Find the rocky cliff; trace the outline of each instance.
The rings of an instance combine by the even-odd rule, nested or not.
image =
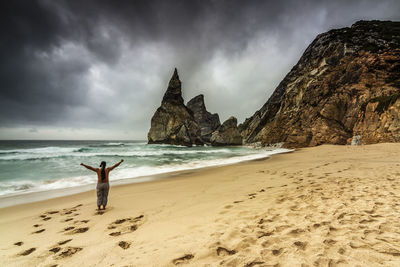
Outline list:
[[[210,139],[212,145],[214,146],[235,145],[242,145],[242,137],[239,130],[237,126],[237,119],[233,116],[229,118],[221,125],[220,125],[216,131],[212,133],[212,135]]]
[[[208,112],[205,106],[204,100],[204,96],[201,94],[191,99],[187,104],[187,106],[193,113],[195,121],[197,122],[200,128],[201,132],[201,137],[205,142],[210,143],[211,134],[221,125],[220,120],[218,114],[212,114]]]
[[[184,101],[182,97],[181,82],[176,68],[175,70],[162,100],[161,106],[156,111],[151,120],[151,127],[148,134],[148,144],[157,143],[191,146],[194,144],[199,145],[204,144],[200,137],[201,135],[201,130],[194,117],[193,112],[184,105]]]
[[[251,117],[238,127],[246,143],[262,141],[263,145],[284,142],[286,147],[294,147],[313,146],[323,144],[349,144],[353,136],[358,136],[360,143],[365,144],[384,142],[400,142],[400,22],[380,21],[359,21],[349,28],[335,29],[319,35],[308,47],[298,62],[277,87],[266,104]]]
[[[203,95],[199,95],[190,100],[186,107],[182,95],[181,82],[176,68],[164,95],[160,106],[156,111],[151,120],[151,127],[148,134],[148,144],[167,144],[188,146],[210,144],[217,146],[230,145],[237,145],[242,144],[242,138],[237,127],[237,120],[233,117],[230,118],[221,125],[218,114],[212,114],[206,110]]]

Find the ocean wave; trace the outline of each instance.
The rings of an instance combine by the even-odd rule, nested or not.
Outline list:
[[[92,176],[76,176],[78,177],[65,178],[53,180],[49,180],[27,181],[28,180],[14,181],[2,182],[0,185],[0,196],[8,195],[13,194],[13,195],[34,192],[45,191],[59,189],[68,188],[92,184],[96,183],[98,181]]]
[[[232,152],[228,149],[188,150],[143,150],[121,151],[109,151],[111,152],[95,150],[88,148],[67,148],[63,149],[59,148],[57,149],[43,149],[41,150],[37,149],[33,151],[28,149],[25,153],[24,150],[19,150],[16,152],[5,154],[7,153],[0,154],[0,160],[8,161],[13,160],[13,161],[20,160],[38,160],[54,158],[79,157],[147,157],[162,156],[171,157],[177,155],[187,155],[194,154],[203,155],[219,153],[228,153]]]
[[[123,143],[115,142],[112,142],[104,144],[106,146],[122,146],[126,145]]]
[[[95,148],[102,147],[122,147],[127,145],[127,144],[120,142],[109,142],[111,143],[106,143],[92,144],[88,146],[91,147],[97,147]]]
[[[25,160],[40,159],[47,158],[62,157],[67,155],[71,155],[76,152],[78,152],[80,148],[68,147],[44,147],[40,148],[21,149],[7,150],[1,150],[0,155],[0,160]]]
[[[0,154],[6,154],[25,153],[31,153],[35,154],[50,153],[50,154],[55,153],[64,153],[73,152],[79,150],[79,148],[71,147],[58,147],[48,146],[50,147],[32,148],[19,149],[5,150],[0,150]]]
[[[187,163],[178,163],[159,166],[144,166],[129,168],[116,169],[110,177],[110,181],[117,184],[127,179],[133,179],[141,177],[149,177],[154,175],[179,171],[232,164],[243,161],[252,160],[269,157],[274,154],[290,152],[292,150],[284,149],[278,149],[274,150],[260,150],[256,153],[245,155],[221,159],[205,160],[198,160]],[[24,181],[3,181],[0,185],[0,195],[21,194],[32,192],[34,192],[68,188],[93,184],[97,182],[95,175],[89,175],[85,176],[80,176],[64,178],[52,180]]]

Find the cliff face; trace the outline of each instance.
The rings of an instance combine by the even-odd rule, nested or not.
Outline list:
[[[204,96],[201,94],[191,99],[187,104],[187,106],[193,113],[195,121],[197,122],[200,128],[201,132],[201,137],[205,142],[210,143],[211,134],[221,125],[220,120],[218,114],[212,114],[206,110],[204,100]]]
[[[251,117],[238,127],[246,143],[251,143],[261,141],[263,145],[284,142],[286,147],[296,147],[313,146],[323,144],[350,144],[352,136],[359,136],[361,144],[366,144],[382,142],[400,142],[400,22],[366,21],[359,21],[350,28],[336,29],[320,35],[311,43],[297,63],[278,86],[266,104]]]
[[[204,143],[200,138],[200,127],[196,122],[192,113],[185,105],[182,97],[181,86],[177,70],[175,69],[174,73],[169,83],[167,90],[164,95],[161,105],[156,111],[151,120],[151,127],[148,134],[148,143],[158,143],[191,146],[194,144],[201,145]]]

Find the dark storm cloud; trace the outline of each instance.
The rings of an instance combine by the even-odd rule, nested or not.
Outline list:
[[[58,110],[62,111],[64,105],[73,105],[78,104],[78,98],[73,97],[76,92],[71,91],[79,81],[79,73],[86,68],[85,63],[80,61],[70,61],[63,64],[52,64],[53,59],[47,54],[59,46],[66,34],[65,27],[60,21],[57,15],[36,2],[32,1],[1,1],[1,31],[0,54],[1,112],[1,122],[5,123],[14,122],[18,123],[26,120],[39,121],[51,121]]]
[[[240,121],[250,115],[264,103],[276,85],[296,62],[303,51],[316,35],[331,28],[348,26],[360,19],[386,19],[399,20],[399,1],[257,1],[178,0],[128,1],[116,0],[56,1],[48,0],[26,1],[18,0],[0,2],[1,13],[0,68],[0,126],[15,127],[19,126],[76,127],[101,128],[98,123],[109,123],[126,132],[133,124],[136,132],[145,137],[151,115],[159,103],[172,69],[177,65],[183,79],[185,99],[199,93],[205,93],[208,108],[213,112],[219,112],[224,119],[230,115],[238,116]]]

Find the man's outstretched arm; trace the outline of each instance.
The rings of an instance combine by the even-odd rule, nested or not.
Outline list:
[[[85,167],[86,168],[95,172],[97,172],[97,169],[88,165],[81,163],[80,165]]]
[[[109,168],[110,171],[119,166],[123,161],[123,159],[120,159],[122,160],[113,166]]]

